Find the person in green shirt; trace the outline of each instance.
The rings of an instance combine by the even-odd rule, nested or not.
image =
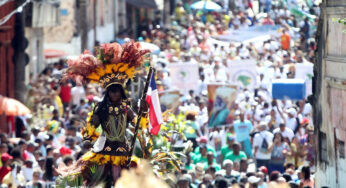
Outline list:
[[[192,159],[191,155],[185,155],[187,156],[187,160],[185,165],[185,169],[188,170],[194,170],[195,169],[195,165],[193,164],[192,163],[191,159]]]
[[[207,161],[207,150],[206,145],[202,145],[198,148],[200,149],[200,154],[196,155],[195,156],[193,160],[194,162],[194,164],[201,163],[206,163]]]
[[[241,159],[245,158],[246,160],[247,158],[246,154],[242,151],[240,151],[241,146],[240,145],[239,143],[234,143],[233,146],[233,152],[229,153],[225,156],[225,159],[228,159],[234,161],[232,162],[237,161],[239,162]]]
[[[197,140],[200,145],[206,145],[207,151],[208,153],[209,151],[213,152],[214,156],[215,157],[216,157],[216,153],[215,149],[211,146],[207,144],[208,140],[206,136],[202,136],[197,139]],[[195,148],[194,153],[195,155],[199,155],[200,153],[200,146],[199,146]]]
[[[227,136],[227,145],[222,147],[221,149],[221,153],[220,158],[221,162],[223,162],[226,155],[229,153],[233,152],[233,144],[235,141],[235,136],[231,135]]]
[[[204,170],[205,170],[210,167],[214,167],[216,170],[217,171],[221,170],[221,167],[218,163],[217,165],[215,158],[214,160],[214,156],[212,152],[208,152],[207,155],[207,163],[204,163]]]

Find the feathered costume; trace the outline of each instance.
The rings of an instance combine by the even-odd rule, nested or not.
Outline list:
[[[115,106],[108,100],[104,100],[104,104],[96,104],[94,109],[89,115],[86,125],[82,131],[83,139],[95,142],[92,150],[83,155],[72,168],[59,168],[58,170],[63,177],[67,177],[82,178],[83,185],[92,186],[100,183],[106,179],[105,175],[108,170],[106,165],[125,166],[129,155],[129,146],[125,134],[127,126],[130,122],[134,123],[136,118],[123,92],[123,100],[119,105]],[[95,57],[87,51],[80,55],[77,60],[69,60],[67,72],[63,79],[72,79],[79,83],[98,83],[106,90],[117,85],[123,89],[128,79],[132,79],[135,75],[138,69],[142,64],[144,56],[149,50],[141,50],[139,43],[129,42],[122,46],[117,43],[103,44],[96,50],[97,56]],[[96,131],[100,125],[102,129],[102,134]],[[64,184],[68,184],[67,180]]]

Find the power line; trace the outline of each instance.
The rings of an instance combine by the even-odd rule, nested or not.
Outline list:
[[[1,0],[0,3],[0,7],[5,4],[11,1],[14,1],[12,0]]]
[[[24,7],[29,3],[32,1],[30,0],[26,0],[26,2],[25,2],[21,5],[18,7],[13,11],[12,12],[1,19],[0,20],[0,26],[6,23],[14,14],[22,12]],[[3,4],[4,4],[10,1],[10,0],[8,1],[1,1],[0,3],[0,7],[2,3]]]

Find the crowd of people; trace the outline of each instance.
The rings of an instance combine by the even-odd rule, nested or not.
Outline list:
[[[308,97],[299,101],[273,99],[271,93],[272,79],[295,79],[296,64],[312,64],[316,47],[313,28],[318,24],[318,17],[312,19],[295,15],[288,9],[289,5],[282,1],[259,1],[259,10],[254,11],[252,1],[235,1],[226,12],[211,12],[190,10],[189,5],[178,2],[169,27],[154,25],[140,32],[140,36],[137,40],[156,44],[160,49],[160,53],[152,55],[152,65],[157,68],[156,82],[160,92],[174,88],[170,76],[169,63],[198,63],[199,81],[197,86],[191,86],[180,93],[179,107],[170,113],[185,114],[185,144],[188,139],[193,143],[193,150],[181,159],[184,163],[181,167],[181,171],[176,173],[176,187],[228,187],[232,186],[264,188],[281,184],[293,187],[314,187],[315,157],[314,129],[312,119],[312,105]],[[96,85],[82,85],[60,79],[67,64],[63,60],[47,67],[39,76],[30,76],[26,105],[34,112],[29,116],[17,116],[11,132],[0,134],[0,149],[1,157],[0,180],[3,186],[14,187],[46,187],[53,186],[58,174],[56,170],[61,163],[69,167],[93,146],[83,141],[80,131],[95,102],[101,101],[102,89]],[[226,68],[233,60],[255,59],[257,63],[257,82],[254,89],[238,87],[236,99],[231,105],[223,126],[210,126],[209,119],[208,83],[232,84]],[[279,26],[281,33],[268,40],[257,43],[229,43],[228,47],[212,42],[212,38],[226,33],[230,30],[246,29],[259,25],[270,25]],[[310,6],[303,1],[289,2],[300,10],[319,15],[316,6]],[[178,138],[172,137],[172,146],[180,143]],[[121,40],[126,42],[129,38],[122,36]],[[257,13],[265,16],[257,17],[253,12]]]

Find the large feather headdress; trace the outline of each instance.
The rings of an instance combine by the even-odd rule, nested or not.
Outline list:
[[[120,44],[116,43],[110,43],[102,44],[100,47],[96,48],[96,57],[87,51],[80,55],[78,59],[74,60],[68,60],[68,67],[65,74],[64,79],[70,78],[74,80],[79,83],[99,83],[102,87],[106,89],[110,86],[114,84],[119,84],[124,87],[128,79],[132,79],[134,77],[138,67],[140,67],[144,59],[145,54],[147,54],[150,50],[142,50],[139,43],[131,41],[121,46]]]

